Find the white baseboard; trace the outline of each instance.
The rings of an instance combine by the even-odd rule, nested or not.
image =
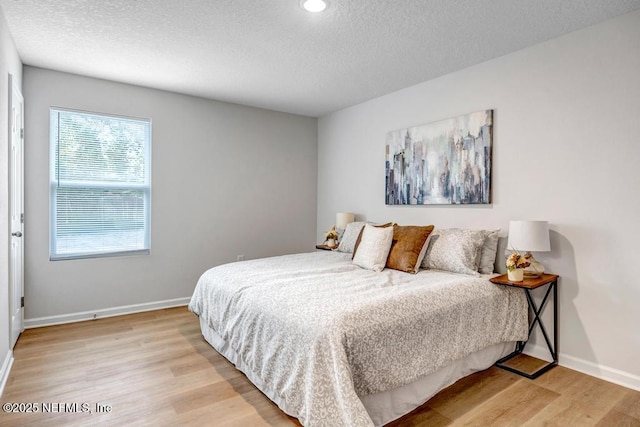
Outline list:
[[[1,367],[0,368],[0,396],[2,396],[6,384],[9,376],[10,371],[14,361],[13,353],[12,350],[9,350]]]
[[[606,366],[601,365],[572,356],[561,353],[559,355],[559,365],[563,366],[588,375],[613,383],[635,390],[640,391],[640,376],[635,375],[630,373]],[[529,355],[540,359],[547,360],[551,359],[550,354],[547,348],[538,345],[534,346],[528,345],[524,352]]]
[[[73,313],[29,319],[25,319],[24,323],[25,329],[62,324],[84,321],[117,316],[161,309],[189,305],[190,297],[173,299],[148,303],[144,303],[89,311]]]
[[[640,391],[640,376],[635,375],[630,373],[606,366],[604,366],[575,357],[561,354],[560,359],[561,365],[575,370],[601,379],[613,383],[635,390]]]

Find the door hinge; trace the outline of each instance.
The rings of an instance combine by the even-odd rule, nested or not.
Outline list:
[[[22,296],[21,299],[21,308],[24,308],[24,296]]]
[[[23,225],[24,221],[24,213],[21,213],[20,216],[20,221]]]
[[[20,131],[20,137],[23,138],[24,138],[24,128],[21,128]]]

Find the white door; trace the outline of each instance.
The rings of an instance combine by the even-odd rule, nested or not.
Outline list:
[[[11,330],[11,348],[13,348],[20,334],[24,329],[24,316],[23,301],[24,289],[23,282],[24,278],[23,255],[23,224],[24,220],[23,209],[23,180],[24,122],[23,114],[24,110],[24,103],[23,98],[11,75],[9,75],[11,94],[9,107],[11,132],[10,151],[10,228],[11,232],[9,273]]]

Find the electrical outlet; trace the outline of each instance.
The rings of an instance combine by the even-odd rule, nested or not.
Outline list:
[[[245,255],[238,255],[237,257],[237,261],[244,261],[245,259]]]

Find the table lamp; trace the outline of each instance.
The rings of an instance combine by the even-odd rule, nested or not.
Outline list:
[[[550,251],[550,245],[548,221],[531,221],[519,220],[510,222],[507,248],[518,252],[525,251],[525,256],[530,256],[530,266],[524,270],[524,274],[525,278],[533,278],[540,277],[544,272],[544,266],[532,256],[530,252],[545,252]]]
[[[354,222],[356,216],[352,213],[345,212],[341,212],[336,214],[336,229],[341,230],[345,230],[348,223]]]

